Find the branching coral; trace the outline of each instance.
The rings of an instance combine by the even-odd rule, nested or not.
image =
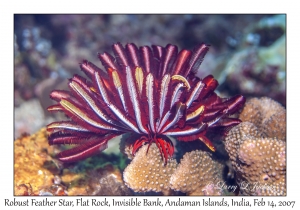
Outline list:
[[[237,181],[240,187],[240,195],[286,195],[286,190],[285,176],[286,172],[286,153],[285,155],[286,148],[285,141],[279,140],[276,138],[264,138],[255,125],[249,122],[243,122],[231,130],[226,138],[225,148],[228,152],[234,170],[236,171]]]
[[[170,181],[171,187],[173,190],[184,192],[190,195],[222,195],[222,190],[215,185],[222,182],[222,174],[224,167],[222,164],[212,159],[211,155],[207,152],[202,151],[198,150],[193,151],[185,154],[182,159],[176,170],[172,176]]]
[[[160,154],[160,150],[157,148],[155,144],[151,144],[148,151],[148,144],[141,147],[130,164],[125,170],[123,175],[126,185],[132,189],[137,192],[149,192],[147,191],[163,192],[164,194],[168,194],[170,189],[169,185],[169,181],[171,176],[174,172],[176,168],[177,164],[176,160],[170,157],[166,166],[162,159]]]

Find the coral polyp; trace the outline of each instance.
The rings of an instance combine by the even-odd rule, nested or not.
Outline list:
[[[207,136],[208,132],[228,132],[233,126],[237,125],[242,121],[230,117],[239,110],[245,103],[245,98],[240,95],[229,98],[221,98],[215,93],[218,83],[211,74],[202,79],[195,75],[208,49],[208,44],[198,44],[192,51],[184,49],[179,52],[177,46],[169,44],[165,47],[153,45],[151,49],[148,45],[139,48],[133,44],[128,44],[124,47],[119,43],[112,45],[114,57],[107,52],[97,55],[107,71],[104,71],[85,59],[80,65],[82,71],[87,75],[88,79],[75,74],[69,82],[70,91],[55,90],[49,96],[58,103],[48,108],[49,111],[63,111],[71,120],[51,123],[46,128],[50,132],[49,144],[75,144],[75,147],[64,151],[58,154],[58,158],[62,161],[69,162],[86,158],[107,148],[108,141],[117,136],[129,133],[128,138],[135,139],[132,151],[133,155],[142,145],[155,143],[166,163],[168,159],[174,152],[174,146],[169,136],[175,137],[179,141],[190,141],[199,140],[203,142],[214,152],[215,148]]]

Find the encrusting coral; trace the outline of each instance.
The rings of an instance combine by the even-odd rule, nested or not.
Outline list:
[[[168,164],[165,164],[161,156],[160,151],[155,144],[151,144],[148,150],[149,145],[145,145],[140,148],[131,162],[124,171],[123,176],[126,185],[132,189],[136,192],[147,192],[152,191],[157,192],[161,192],[164,194],[169,194],[170,188],[169,184],[170,178],[176,169],[177,163],[175,159],[169,157]]]
[[[173,175],[172,175],[170,180],[171,188],[177,191],[185,192],[189,195],[222,195],[222,190],[215,185],[222,182],[222,173],[225,166],[217,161],[213,160],[210,153],[198,150],[193,151],[185,154]]]
[[[132,195],[132,191],[126,187],[123,181],[121,171],[117,168],[110,164],[103,165],[103,162],[107,163],[109,161],[108,157],[103,154],[100,156],[94,156],[94,157],[73,165],[64,165],[59,161],[52,157],[61,150],[57,147],[49,147],[47,137],[47,133],[45,127],[36,133],[30,136],[24,136],[14,141],[14,195],[72,195]]]
[[[49,148],[47,138],[46,129],[44,128],[38,132],[30,136],[25,136],[18,139],[14,142],[14,175],[15,195],[39,195],[41,190],[46,188],[50,188],[54,184],[55,174],[59,172],[58,166],[55,161],[50,155],[54,152],[55,148]]]
[[[260,98],[262,99],[253,98],[247,102],[240,116],[245,121],[249,121],[242,123],[230,130],[225,140],[225,148],[228,152],[234,171],[235,169],[237,182],[240,187],[240,195],[286,195],[286,163],[285,110],[281,105],[269,98]]]

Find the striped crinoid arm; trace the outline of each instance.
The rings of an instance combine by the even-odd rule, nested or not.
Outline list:
[[[172,91],[166,94],[172,95],[171,100],[171,109],[162,116],[158,130],[163,135],[175,136],[177,140],[186,141],[200,140],[213,151],[216,151],[211,141],[206,136],[207,132],[216,132],[225,134],[234,126],[241,122],[239,119],[231,118],[231,115],[237,112],[245,103],[245,98],[239,95],[231,98],[225,99],[220,98],[214,91],[218,85],[217,81],[210,75],[202,79],[186,80],[179,75],[173,75],[174,81]],[[182,93],[175,97],[178,93],[179,87],[186,87],[182,89]],[[177,105],[177,109],[173,108]]]
[[[114,52],[119,55],[117,60],[120,62],[117,66],[112,61],[112,56],[107,53],[99,55],[103,64],[107,67],[108,73],[108,79],[107,79],[97,71],[94,71],[91,77],[93,84],[93,89],[97,97],[100,101],[102,105],[109,114],[110,117],[112,117],[121,123],[122,127],[128,130],[137,133],[146,133],[148,132],[144,126],[145,123],[142,123],[141,112],[139,97],[143,83],[143,76],[137,76],[139,75],[138,71],[142,75],[140,68],[136,68],[132,70],[129,66],[124,69],[122,69],[122,66],[127,65],[129,65],[129,61],[128,61],[123,48],[118,47],[118,45],[114,45]],[[112,69],[120,65],[122,70],[119,69]],[[120,74],[121,73],[125,74],[125,77],[121,77]],[[87,74],[88,76],[90,71],[88,71]],[[86,71],[85,69],[82,70]]]
[[[67,97],[59,100],[59,104],[54,105],[60,109],[55,109],[53,110],[62,111],[71,118],[71,121],[65,121],[55,122],[48,125],[46,129],[50,132],[49,139],[49,145],[58,144],[68,144],[77,145],[76,147],[62,152],[57,155],[58,159],[64,162],[71,162],[81,160],[94,154],[98,151],[104,150],[107,146],[107,141],[117,135],[124,133],[125,129],[117,125],[113,121],[105,120],[105,116],[99,117],[103,113],[98,110],[100,106],[94,100],[83,88],[73,81],[71,81],[71,86],[78,90],[78,93],[85,95],[80,99],[76,100],[77,96]]]
[[[61,152],[57,154],[58,159],[64,162],[72,162],[84,159],[104,150],[107,148],[107,142],[116,136],[116,135],[112,134],[108,134],[108,135],[100,137],[94,136],[87,139],[82,138],[77,138],[77,144],[79,145],[71,149],[67,150]],[[72,140],[76,142],[76,139]],[[78,142],[81,141],[83,142]]]
[[[84,132],[88,131],[101,134],[106,133],[111,127],[95,117],[92,112],[93,111],[79,102],[75,97],[71,95],[71,93],[67,94],[64,92],[60,97],[59,91],[54,91],[50,94],[55,97],[58,102],[58,104],[49,107],[48,110],[51,111],[63,111],[67,116],[71,118],[71,121],[65,121],[52,123],[47,126],[47,130],[51,133],[61,131],[69,131],[71,130],[75,132]]]

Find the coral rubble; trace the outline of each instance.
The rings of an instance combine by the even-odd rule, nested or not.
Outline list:
[[[121,173],[119,169],[110,164],[103,167],[100,167],[95,164],[90,168],[88,160],[81,163],[64,169],[63,173],[61,178],[63,183],[68,187],[67,189],[68,195],[97,195],[101,196],[114,195],[132,195],[132,191],[126,187],[122,179]],[[96,162],[96,160],[92,162]]]

